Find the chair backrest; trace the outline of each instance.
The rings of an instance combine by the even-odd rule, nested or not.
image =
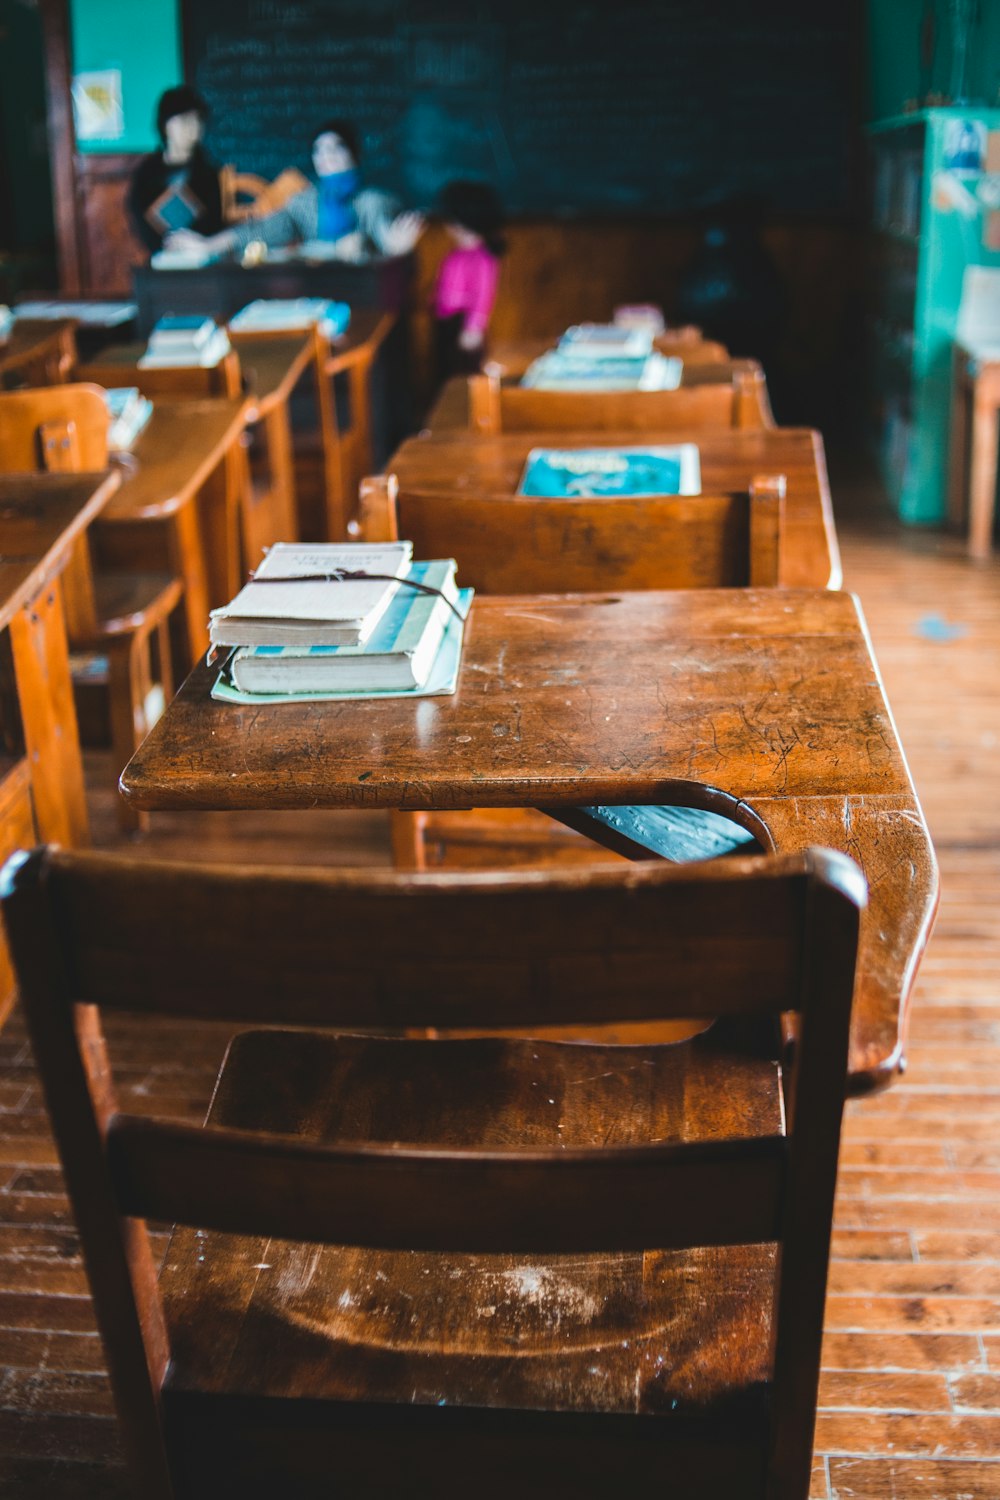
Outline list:
[[[110,419],[103,390],[93,384],[70,384],[0,393],[0,471],[9,473],[43,471],[83,472],[104,470],[108,464],[108,431]],[[88,532],[76,538],[61,577],[66,628],[71,640],[92,638],[97,626],[97,603]]]
[[[685,359],[699,363],[715,363],[728,362],[731,358],[728,348],[720,342],[705,339],[701,328],[695,325],[682,325],[667,329],[654,339],[654,349],[666,355],[679,355]]]
[[[547,874],[420,875],[198,868],[41,849],[7,862],[0,893],[27,1021],[77,1222],[126,1441],[147,1472],[158,1449],[158,1393],[171,1354],[146,1229],[149,1218],[239,1233],[391,1249],[550,1253],[779,1242],[775,1330],[773,1451],[808,1475],[859,918],[865,897],[863,876],[846,857],[823,851],[682,867],[659,864]],[[335,1144],[132,1116],[118,1111],[101,1028],[102,1010],[331,1027],[506,1026],[577,1024],[675,1017],[797,1018],[799,1036],[785,1085],[788,1134],[581,1149],[470,1150],[430,1144]]]
[[[358,533],[367,543],[408,538],[417,557],[455,557],[461,583],[487,593],[571,592],[610,589],[777,586],[781,580],[786,485],[784,475],[754,477],[748,492],[714,495],[573,499],[400,490],[394,475],[365,478],[360,489]]]
[[[31,472],[39,470],[98,471],[107,467],[108,456],[107,439],[109,416],[103,391],[94,384],[70,384],[0,393],[0,470],[7,472]]]
[[[610,430],[659,431],[747,429],[774,426],[762,369],[754,360],[744,360],[686,365],[681,385],[673,391],[568,391],[540,390],[504,380],[495,369],[469,378],[470,429],[483,434],[524,431],[605,431]]]

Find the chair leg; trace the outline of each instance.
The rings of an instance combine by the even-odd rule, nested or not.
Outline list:
[[[112,643],[109,652],[109,703],[112,750],[116,790],[119,776],[146,734],[145,699],[151,685],[149,666],[149,636],[137,633]],[[148,827],[148,814],[138,813],[119,797],[117,804],[119,827],[126,833],[138,832]]]
[[[425,847],[423,834],[426,815],[421,813],[393,810],[390,815],[391,842],[395,868],[399,870],[422,871],[426,869]]]
[[[171,701],[174,693],[174,687],[172,667],[172,657],[169,622],[169,615],[157,627],[156,632],[159,680],[162,687],[165,705]]]

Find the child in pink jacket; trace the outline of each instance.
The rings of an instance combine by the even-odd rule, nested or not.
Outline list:
[[[480,368],[489,320],[496,295],[501,257],[506,247],[501,233],[502,211],[496,192],[487,182],[458,180],[447,185],[440,196],[438,211],[455,243],[438,270],[432,302],[435,330],[436,369],[440,381],[456,374],[473,373]]]

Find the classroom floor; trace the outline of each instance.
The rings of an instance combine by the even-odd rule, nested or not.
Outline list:
[[[873,485],[833,472],[846,583],[863,601],[889,696],[938,848],[944,886],[940,918],[915,991],[908,1072],[890,1092],[850,1104],[846,1123],[830,1286],[812,1500],[995,1500],[1000,1494],[1000,931],[996,918],[1000,895],[1000,564],[971,565],[956,541],[900,531],[882,515]],[[0,1497],[121,1500],[127,1495],[111,1404],[76,1242],[20,1018],[15,1014],[0,1037]],[[364,866],[388,862],[388,829],[376,814],[161,815],[137,848],[166,857],[301,860],[304,839],[311,859]],[[148,1025],[120,1022],[111,1040],[129,1108],[175,1108],[196,1117],[205,1105],[223,1043],[223,1031]],[[98,755],[89,764],[95,840],[105,846],[119,842],[106,766]]]

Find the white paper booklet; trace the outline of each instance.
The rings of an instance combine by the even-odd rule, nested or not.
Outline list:
[[[413,553],[410,541],[369,546],[362,544],[274,544],[258,568],[254,577],[228,605],[211,612],[210,639],[212,646],[271,645],[363,645],[396,592],[399,577],[407,572]],[[340,571],[360,572],[377,576],[345,581],[334,576]]]

